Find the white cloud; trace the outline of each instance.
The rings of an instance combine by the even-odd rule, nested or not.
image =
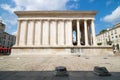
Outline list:
[[[12,35],[17,35],[17,30],[13,32],[12,31]]]
[[[12,12],[16,10],[65,10],[66,9],[66,5],[69,0],[51,0],[53,1],[49,0],[13,0],[14,4],[15,2],[15,7],[11,7],[11,5],[6,4],[2,4],[1,7],[2,8],[5,10],[10,11],[8,12]],[[79,0],[74,0],[75,2]]]
[[[8,24],[6,25],[16,25],[17,21],[17,17],[13,14],[3,13],[5,14],[0,15],[3,17],[1,18],[5,20],[2,20],[6,23]]]
[[[66,4],[69,3],[71,1],[74,3],[78,3],[79,0],[10,0],[12,1],[12,4],[1,4],[0,6],[2,9],[8,11],[2,14],[1,15],[1,16],[4,20],[7,25],[7,30],[10,31],[8,32],[13,31],[13,26],[15,26],[14,29],[15,29],[17,22],[17,18],[13,12],[15,11],[19,11],[34,10],[65,10],[69,8],[70,7],[77,8],[78,5],[76,4],[72,5],[74,4],[68,4],[70,5]]]
[[[0,22],[2,22],[2,17],[0,15]]]
[[[13,7],[12,8],[12,4],[1,4],[0,7],[5,10],[9,12],[11,14],[2,14],[2,15],[4,18],[6,23],[13,25],[15,25],[17,21],[17,19],[13,12],[16,11],[20,11],[18,10],[22,11],[25,10],[23,11],[28,10],[65,10],[66,8],[66,3],[70,0],[51,0],[53,1],[49,0],[12,0],[15,6]],[[73,1],[78,1],[76,0],[75,0]]]
[[[10,5],[6,4],[2,4],[1,7],[2,8],[5,10],[7,10],[9,12],[13,12],[14,8],[11,8]]]
[[[69,7],[71,10],[72,8],[77,9],[78,8],[78,4],[76,2],[75,4],[71,4]]]
[[[120,6],[118,6],[111,14],[107,15],[103,18],[101,19],[106,22],[110,22],[115,23],[116,22],[120,22]]]

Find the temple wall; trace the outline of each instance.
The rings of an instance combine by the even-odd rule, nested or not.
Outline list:
[[[15,55],[22,54],[40,54],[43,55],[41,54],[47,55],[45,54],[60,55],[73,55],[88,56],[113,56],[114,54],[112,48],[113,47],[20,47],[22,48],[18,47],[13,47],[12,52],[12,54],[17,54]]]

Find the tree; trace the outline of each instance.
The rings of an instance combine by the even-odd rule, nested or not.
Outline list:
[[[105,32],[108,31],[104,29],[100,31],[100,34]]]

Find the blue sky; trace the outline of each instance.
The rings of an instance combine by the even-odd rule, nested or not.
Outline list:
[[[15,34],[17,29],[17,17],[14,13],[14,11],[18,10],[22,11],[31,10],[77,10],[78,11],[83,10],[81,11],[86,10],[94,10],[98,12],[96,16],[95,17],[95,26],[96,34],[97,34],[103,29],[109,28],[116,24],[116,23],[120,22],[120,0],[0,0],[0,17],[6,25],[6,32],[10,33],[11,34]]]

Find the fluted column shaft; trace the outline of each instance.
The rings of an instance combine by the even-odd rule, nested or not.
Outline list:
[[[92,32],[93,44],[93,45],[97,45],[96,44],[95,31],[94,20],[91,20],[91,24]]]
[[[84,20],[84,26],[85,38],[85,45],[88,45],[88,35],[87,24],[87,20]]]
[[[21,21],[18,21],[18,25],[17,36],[16,41],[17,45],[19,45],[20,33],[21,25]]]
[[[80,29],[79,26],[80,28],[79,20],[77,20],[77,45],[80,45]]]

